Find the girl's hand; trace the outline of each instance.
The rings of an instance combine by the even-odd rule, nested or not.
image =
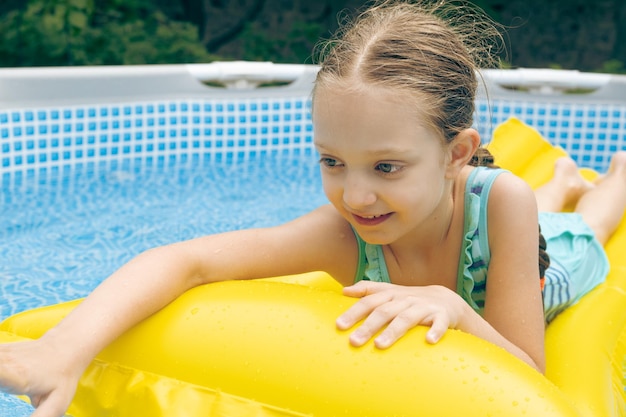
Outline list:
[[[12,394],[28,396],[36,409],[31,417],[60,417],[64,415],[72,400],[82,371],[66,353],[63,349],[59,351],[40,340],[19,342],[0,345],[0,390]]]
[[[466,303],[462,298],[448,288],[441,286],[414,287],[367,281],[361,281],[354,285],[344,288],[343,294],[361,299],[337,319],[337,327],[342,330],[347,330],[363,319],[363,323],[350,335],[350,343],[354,346],[361,346],[373,337],[377,332],[386,327],[374,340],[375,346],[382,349],[389,347],[410,329],[418,325],[426,325],[431,327],[426,336],[426,340],[430,343],[437,343],[445,333],[448,328],[457,328],[460,320],[465,310]]]

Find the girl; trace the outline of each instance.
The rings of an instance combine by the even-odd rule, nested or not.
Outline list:
[[[320,155],[323,187],[331,203],[285,225],[213,235],[150,250],[132,260],[107,279],[68,317],[38,340],[0,346],[0,387],[9,392],[28,395],[37,408],[34,417],[59,417],[68,407],[81,374],[96,354],[117,337],[194,286],[222,280],[247,279],[325,270],[346,286],[344,294],[361,299],[336,320],[339,328],[348,329],[365,319],[350,335],[350,343],[359,347],[383,329],[374,341],[379,348],[387,348],[416,324],[431,326],[426,339],[435,344],[449,328],[461,329],[499,345],[542,373],[544,369],[544,314],[539,281],[537,246],[539,240],[537,204],[534,194],[522,180],[504,171],[473,167],[469,163],[483,160],[478,133],[472,128],[477,68],[462,28],[474,36],[488,28],[472,15],[466,15],[471,26],[449,25],[424,6],[386,1],[367,10],[327,48],[316,82],[313,100],[315,145]],[[608,178],[598,185],[618,183]]]

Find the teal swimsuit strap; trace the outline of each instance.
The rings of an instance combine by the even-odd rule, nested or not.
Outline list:
[[[465,191],[464,218],[464,225],[463,238],[461,252],[457,274],[457,292],[461,295],[463,289],[466,255],[466,251],[472,240],[466,239],[470,227],[471,197],[472,195],[480,197],[480,203],[478,225],[478,243],[480,250],[481,260],[488,269],[490,258],[490,249],[488,241],[488,220],[487,215],[488,201],[491,188],[497,177],[507,170],[484,167],[476,167],[469,175],[466,182]]]
[[[357,242],[358,248],[358,256],[357,269],[354,282],[361,280],[364,275],[367,264],[366,256],[365,251],[366,242],[359,236],[354,228],[352,228],[354,234]]]

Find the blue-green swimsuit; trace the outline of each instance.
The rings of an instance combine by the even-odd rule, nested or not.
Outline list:
[[[608,273],[609,263],[601,244],[595,239],[593,232],[583,221],[580,215],[573,213],[542,213],[538,215],[542,232],[548,244],[547,251],[551,259],[551,263],[545,274],[544,299],[544,309],[547,321],[551,321],[555,316],[603,281]],[[465,199],[464,226],[461,255],[459,262],[457,277],[457,293],[476,311],[481,315],[484,308],[487,276],[490,259],[490,250],[488,242],[487,211],[489,192],[494,181],[505,170],[477,167],[469,175],[465,189]],[[355,281],[366,280],[391,283],[381,245],[368,244],[355,232],[359,248],[359,261]]]

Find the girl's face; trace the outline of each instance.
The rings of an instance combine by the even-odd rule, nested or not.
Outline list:
[[[383,88],[369,88],[351,92],[323,88],[316,90],[313,108],[313,117],[315,136],[315,145],[320,156],[323,187],[328,199],[364,240],[374,244],[389,244],[413,236],[427,236],[434,233],[441,233],[441,217],[451,213],[452,176],[447,168],[449,156],[443,142],[429,126],[416,115],[415,105],[403,96]]]

